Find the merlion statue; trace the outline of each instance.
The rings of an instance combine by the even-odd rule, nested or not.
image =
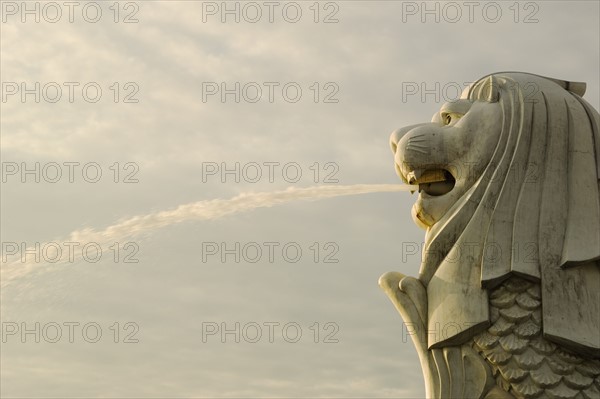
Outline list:
[[[400,313],[419,355],[429,398],[600,398],[600,124],[598,112],[583,99],[586,85],[519,72],[504,72],[486,76],[465,89],[460,99],[444,104],[430,122],[401,128],[391,134],[391,145],[398,174],[404,182],[418,186],[419,195],[412,209],[413,220],[426,231],[419,276],[415,279],[393,271],[380,277],[380,284]]]

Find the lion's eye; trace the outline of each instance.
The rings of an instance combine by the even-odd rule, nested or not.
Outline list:
[[[446,126],[452,125],[455,123],[464,115],[460,114],[451,112],[445,112],[441,114],[442,123]]]

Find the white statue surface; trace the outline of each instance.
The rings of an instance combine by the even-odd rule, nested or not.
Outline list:
[[[402,316],[419,355],[425,379],[427,398],[600,398],[600,122],[598,112],[583,99],[585,84],[554,79],[526,73],[504,72],[485,76],[466,89],[459,100],[444,104],[430,122],[401,128],[391,134],[391,144],[397,172],[404,182],[419,186],[419,194],[412,210],[413,221],[426,230],[421,266],[418,279],[392,271],[380,277],[380,284]]]

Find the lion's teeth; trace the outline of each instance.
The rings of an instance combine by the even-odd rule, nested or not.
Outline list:
[[[409,172],[407,175],[408,184],[410,185],[414,185],[417,181],[417,177],[415,176],[415,172]]]
[[[413,171],[413,173],[415,177],[417,180],[420,179],[423,173],[423,170],[419,169],[417,169]]]
[[[443,170],[429,170],[422,174],[422,175],[419,180],[419,184],[430,183],[441,182],[447,180],[445,175],[445,171]]]

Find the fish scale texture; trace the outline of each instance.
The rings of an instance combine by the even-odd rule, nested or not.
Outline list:
[[[507,391],[517,398],[534,399],[540,398],[563,399],[600,399],[600,360],[583,357],[560,347],[542,337],[541,293],[539,284],[515,276],[510,278],[490,293],[490,308],[492,324],[489,329],[474,338],[474,347],[490,364],[497,383],[503,390]]]

